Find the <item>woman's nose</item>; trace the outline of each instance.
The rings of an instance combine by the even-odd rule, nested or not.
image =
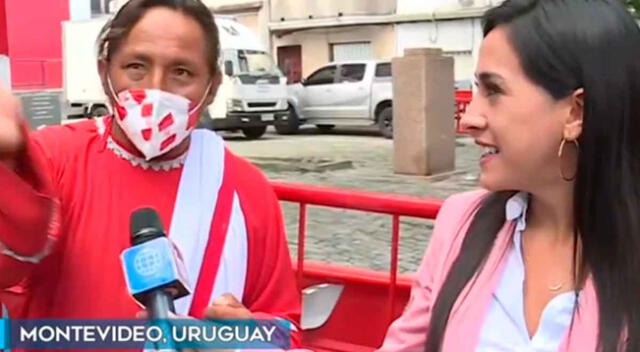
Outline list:
[[[460,121],[460,125],[461,129],[465,132],[471,133],[475,131],[479,131],[485,129],[487,125],[487,121],[483,114],[478,111],[476,104],[475,105],[473,100],[468,106],[465,112],[462,116]]]

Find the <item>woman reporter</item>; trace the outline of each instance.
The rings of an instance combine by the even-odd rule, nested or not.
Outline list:
[[[380,352],[405,351],[640,351],[640,139],[640,29],[619,0],[508,0],[484,14],[484,38],[480,52],[476,76],[479,89],[461,122],[482,149],[480,184],[484,190],[452,196],[444,203],[404,314],[392,324]]]

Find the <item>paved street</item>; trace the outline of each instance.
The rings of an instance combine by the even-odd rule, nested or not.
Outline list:
[[[480,151],[469,138],[459,137],[456,142],[456,171],[446,175],[427,177],[396,175],[392,172],[393,141],[382,138],[374,129],[339,129],[324,134],[311,126],[294,136],[281,136],[270,132],[260,140],[247,141],[239,134],[222,134],[233,151],[251,160],[273,180],[413,195],[422,197],[445,198],[453,193],[477,188],[478,159]],[[382,270],[388,269],[391,226],[391,216],[321,208],[310,208],[308,219],[308,233],[306,254],[309,259]],[[404,218],[401,225],[400,271],[404,273],[416,270],[428,241],[432,227],[431,221]],[[294,204],[283,204],[290,247],[294,256],[297,243],[297,226],[298,206]]]

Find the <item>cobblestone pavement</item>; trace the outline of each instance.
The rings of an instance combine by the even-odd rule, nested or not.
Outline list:
[[[392,163],[393,141],[380,137],[374,129],[339,129],[325,135],[314,128],[308,128],[293,136],[280,136],[274,133],[269,133],[259,140],[249,141],[236,134],[223,134],[229,146],[235,153],[246,157],[263,170],[268,177],[273,180],[402,194],[442,199],[454,193],[477,188],[478,159],[481,152],[468,137],[458,137],[456,141],[456,171],[442,175],[427,177],[397,175],[393,173]],[[308,214],[306,253],[308,259],[380,270],[388,270],[390,258],[391,216],[353,211],[311,207]],[[418,219],[402,218],[401,224],[400,269],[402,273],[412,272],[417,269],[431,234],[432,221]],[[290,248],[295,257],[297,245],[298,205],[283,203]]]

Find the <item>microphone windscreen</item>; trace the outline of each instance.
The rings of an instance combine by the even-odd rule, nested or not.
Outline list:
[[[164,229],[157,211],[151,208],[143,208],[136,210],[131,214],[130,223],[131,237],[132,245],[136,245],[165,235],[164,233]]]

